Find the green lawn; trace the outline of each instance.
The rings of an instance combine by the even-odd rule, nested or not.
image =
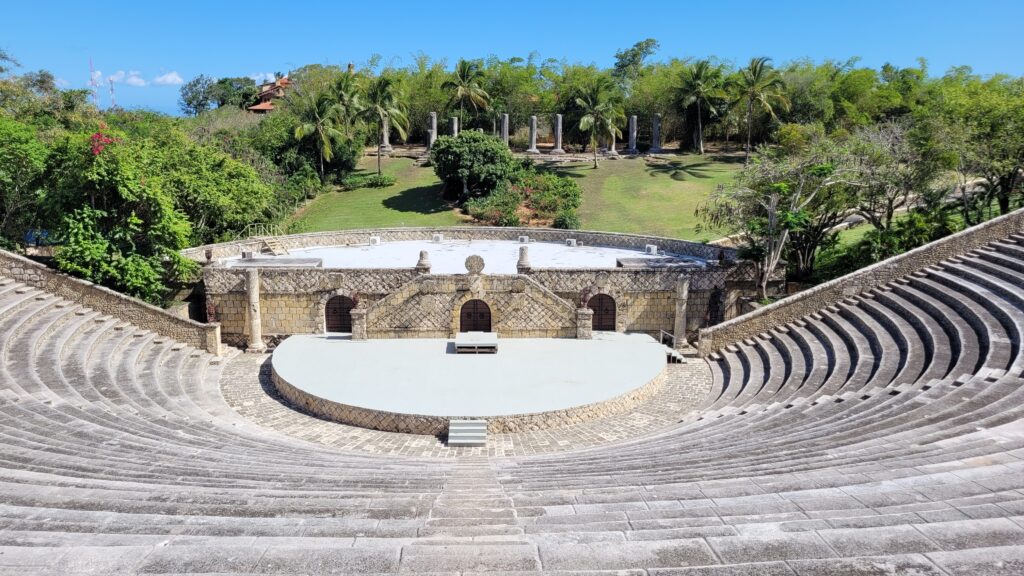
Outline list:
[[[441,184],[430,168],[416,166],[413,160],[406,158],[387,158],[382,161],[383,173],[396,177],[397,183],[389,188],[373,188],[348,191],[335,191],[323,194],[300,209],[287,224],[290,232],[307,232],[362,228],[406,226],[452,226],[464,222],[455,209],[441,199]],[[376,171],[376,158],[364,156],[356,173],[372,173]]]
[[[693,212],[718,185],[729,183],[741,164],[736,162],[723,162],[692,155],[680,155],[668,160],[628,159],[604,160],[596,171],[589,162],[549,168],[554,172],[577,179],[585,193],[580,214],[584,229],[650,234],[696,240],[713,240],[723,235],[709,230],[699,234],[695,230],[699,222]],[[448,226],[468,223],[467,219],[440,198],[441,184],[430,168],[417,166],[408,158],[390,158],[383,161],[383,172],[396,177],[398,183],[388,188],[330,192],[320,196],[299,210],[288,223],[290,232],[305,232],[374,227],[405,226]],[[366,157],[361,161],[359,173],[375,172],[375,157]]]
[[[681,155],[667,161],[636,158],[602,161],[596,171],[590,163],[552,169],[557,173],[578,178],[585,194],[580,212],[583,227],[587,229],[650,234],[702,241],[720,238],[722,234],[710,231],[697,232],[698,218],[694,215],[696,208],[704,202],[717,185],[731,183],[735,172],[741,167],[741,163],[716,161],[709,156]]]

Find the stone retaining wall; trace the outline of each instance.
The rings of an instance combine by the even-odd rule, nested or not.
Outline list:
[[[370,429],[392,432],[439,436],[447,433],[449,420],[478,419],[488,420],[488,434],[525,432],[565,426],[629,411],[658,392],[666,380],[667,373],[664,368],[654,379],[640,387],[617,397],[605,401],[549,412],[482,417],[470,415],[431,416],[397,413],[356,407],[324,399],[304,391],[290,384],[272,369],[272,380],[279,393],[296,407],[312,415],[329,420]]]
[[[716,326],[701,330],[698,351],[703,356],[727,346],[786,324],[840,301],[894,281],[909,274],[936,264],[942,261],[1014,234],[1024,233],[1024,209],[1020,209],[905,253],[817,286]]]
[[[64,299],[120,319],[131,324],[216,355],[220,355],[220,324],[205,324],[178,317],[162,309],[101,286],[57,272],[41,264],[12,253],[0,250],[0,276],[5,276],[40,289]]]

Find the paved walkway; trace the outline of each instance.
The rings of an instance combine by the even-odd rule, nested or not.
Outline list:
[[[687,364],[669,365],[667,381],[660,391],[631,412],[593,420],[575,425],[523,433],[490,435],[487,447],[465,448],[449,448],[436,437],[376,431],[323,420],[293,409],[275,390],[270,379],[270,354],[239,354],[228,361],[221,379],[221,391],[228,404],[244,417],[257,424],[290,436],[339,448],[367,453],[420,457],[446,457],[471,456],[513,457],[584,449],[662,432],[672,427],[704,400],[710,390],[712,375],[706,363],[698,360]]]

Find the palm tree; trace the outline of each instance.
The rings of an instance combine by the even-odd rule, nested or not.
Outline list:
[[[726,94],[722,86],[722,71],[720,67],[714,66],[707,60],[701,60],[683,69],[682,82],[680,89],[680,103],[683,110],[695,104],[697,109],[697,125],[698,147],[699,154],[704,155],[703,123],[702,119],[703,109],[707,109],[711,116],[717,115],[715,102],[725,98]]]
[[[751,148],[752,128],[755,104],[760,111],[769,114],[772,119],[776,119],[775,108],[780,107],[786,111],[789,106],[789,100],[785,93],[785,83],[779,74],[770,63],[771,58],[761,57],[751,59],[747,67],[741,70],[735,84],[737,92],[736,103],[743,103],[746,107],[747,137],[745,153],[745,164],[749,162]]]
[[[599,168],[598,155],[598,142],[601,137],[607,137],[611,139],[622,136],[618,125],[626,118],[617,100],[612,92],[612,84],[609,79],[603,78],[596,82],[584,96],[575,98],[575,102],[582,114],[578,124],[580,132],[589,132],[595,169]]]
[[[378,176],[382,173],[381,164],[381,159],[385,134],[393,127],[404,141],[407,136],[408,121],[403,100],[403,96],[399,87],[392,77],[388,75],[381,75],[372,81],[367,89],[365,101],[366,105],[362,112],[363,116],[376,123],[379,128],[377,159]]]
[[[348,119],[345,109],[338,103],[331,91],[317,87],[306,88],[299,86],[292,90],[288,99],[290,107],[300,120],[294,131],[294,138],[300,142],[313,137],[313,145],[318,149],[320,180],[325,178],[325,164],[330,162],[334,155],[334,145],[342,141],[347,137]]]
[[[490,95],[482,88],[482,83],[485,77],[484,71],[478,62],[460,59],[455,68],[450,78],[441,85],[442,90],[452,92],[449,103],[450,107],[458,104],[460,112],[459,117],[460,126],[465,127],[464,110],[467,106],[472,109],[475,117],[479,110],[486,110],[490,102]]]

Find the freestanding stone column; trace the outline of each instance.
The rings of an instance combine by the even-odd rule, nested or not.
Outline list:
[[[253,353],[261,353],[266,350],[266,346],[263,341],[262,332],[260,298],[260,281],[258,268],[249,268],[245,271],[247,280],[246,287],[248,303],[247,310],[249,329],[249,337],[246,352]]]
[[[517,274],[526,274],[530,272],[531,266],[529,261],[528,250],[528,246],[520,246],[519,251],[519,255],[517,263]]]
[[[529,147],[526,152],[532,154],[539,154],[540,152],[537,147],[537,118],[535,115],[530,117],[529,134]]]
[[[661,144],[661,133],[660,135],[662,115],[659,112],[653,115],[652,124],[652,141],[650,151],[650,153],[659,153],[662,151]]]
[[[385,153],[389,153],[393,151],[392,147],[389,140],[390,134],[390,124],[389,120],[386,116],[383,121],[382,130],[382,142],[381,151]]]
[[[450,133],[453,137],[457,137],[459,132],[459,117],[451,117],[449,123],[449,129]]]
[[[428,150],[432,148],[437,137],[437,112],[429,112],[428,129],[428,139],[427,148]]]
[[[367,314],[366,309],[358,306],[351,310],[352,330],[351,339],[354,341],[364,341],[368,339],[367,334],[367,325],[366,318]]]
[[[687,321],[686,317],[687,311],[688,295],[690,284],[690,276],[683,274],[677,278],[675,300],[675,316],[673,334],[675,338],[674,345],[677,350],[690,347],[686,338],[687,326]]]
[[[562,147],[562,114],[555,114],[554,137],[554,147],[549,153],[559,155],[565,153]]]
[[[628,154],[636,154],[639,152],[637,148],[637,115],[630,115],[628,123],[628,148],[624,151]]]
[[[610,145],[607,151],[607,155],[612,156],[618,156],[618,153],[616,149],[616,139],[614,129],[610,135]]]
[[[501,117],[501,137],[506,146],[509,144],[509,116],[507,113],[503,113]]]
[[[576,329],[577,339],[592,339],[592,328],[594,311],[586,306],[581,308],[577,308],[576,313],[577,326]]]

